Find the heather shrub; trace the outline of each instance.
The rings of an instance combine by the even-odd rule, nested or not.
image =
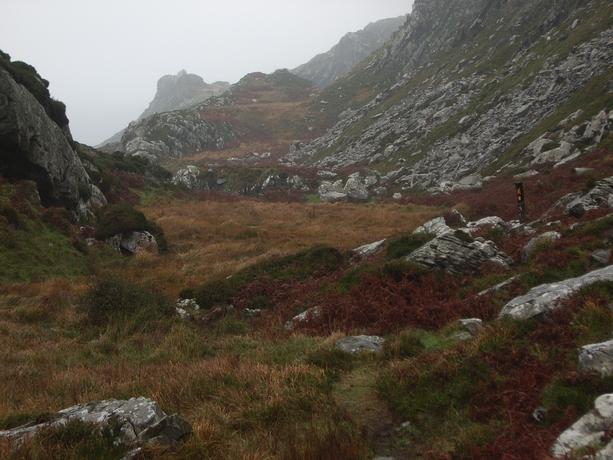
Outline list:
[[[314,365],[324,370],[328,378],[333,381],[338,380],[343,372],[346,372],[352,369],[354,365],[354,359],[352,355],[335,348],[322,348],[312,352],[307,355],[306,359],[306,363]]]
[[[400,237],[389,242],[386,255],[387,259],[397,259],[408,255],[433,239],[433,236],[428,234],[419,233]]]
[[[154,222],[148,220],[142,212],[136,210],[130,205],[126,203],[111,205],[106,207],[101,210],[98,216],[98,222],[96,230],[96,239],[103,240],[119,234],[126,234],[132,232],[148,231],[155,236],[160,251],[163,252],[169,248],[162,228]]]
[[[170,314],[172,310],[169,302],[157,293],[124,281],[108,279],[96,280],[94,285],[85,296],[81,299],[80,306],[87,316],[88,321],[95,326],[102,326],[113,322],[131,319],[138,323],[139,319],[144,322],[159,319]]]

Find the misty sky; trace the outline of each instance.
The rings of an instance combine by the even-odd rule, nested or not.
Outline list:
[[[184,69],[199,74],[208,82],[219,80],[235,82],[247,73],[255,71],[271,72],[279,68],[292,68],[329,49],[347,32],[361,29],[371,21],[410,13],[412,0],[311,0],[304,2],[283,0],[0,0],[0,48],[17,60],[22,60],[34,65],[51,84],[51,94],[66,103],[74,137],[81,142],[97,144],[124,127],[144,110],[154,95],[158,77]]]

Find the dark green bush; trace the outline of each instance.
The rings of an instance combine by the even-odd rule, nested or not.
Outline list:
[[[115,204],[104,208],[99,212],[96,233],[96,238],[100,240],[106,239],[119,234],[126,234],[132,232],[147,231],[154,235],[157,241],[159,250],[164,253],[169,247],[162,228],[155,223],[148,220],[142,212],[136,210],[130,205],[126,203]]]
[[[381,272],[386,276],[390,277],[397,282],[399,282],[407,276],[411,276],[418,277],[428,271],[414,263],[403,260],[392,260],[384,265]]]
[[[337,380],[343,372],[350,371],[354,365],[354,360],[353,356],[341,350],[335,348],[331,349],[327,348],[322,348],[308,354],[306,358],[307,363],[318,367],[324,370],[329,379]]]
[[[108,279],[97,280],[93,287],[81,300],[80,307],[86,314],[89,322],[96,326],[102,326],[114,321],[119,321],[130,318],[141,318],[146,321],[159,319],[172,313],[172,309],[168,301],[157,293],[124,281]]]
[[[401,237],[392,241],[388,244],[386,257],[389,259],[397,259],[408,255],[425,244],[433,239],[433,236],[429,234],[418,233]]]

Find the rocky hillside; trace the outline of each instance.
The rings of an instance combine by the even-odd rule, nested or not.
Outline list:
[[[307,63],[291,71],[301,77],[314,83],[320,88],[324,88],[346,75],[359,63],[384,45],[406,20],[406,16],[384,19],[370,24],[360,31],[348,33],[330,50],[315,57]]]
[[[9,56],[0,52],[0,176],[10,179],[30,180],[36,182],[42,204],[46,206],[63,206],[70,210],[76,218],[87,218],[94,210],[106,203],[106,199],[98,188],[92,182],[75,150],[65,113],[65,106],[60,102],[53,100],[49,95],[48,82],[40,77],[34,68],[22,62],[12,62]]]
[[[175,75],[167,75],[160,78],[157,84],[157,91],[152,101],[147,109],[139,116],[137,120],[142,120],[156,114],[165,112],[185,109],[197,104],[203,102],[212,97],[220,95],[229,89],[230,84],[226,82],[215,82],[211,84],[204,82],[203,78],[197,75],[188,73],[184,70]],[[107,150],[113,150],[121,140],[125,129],[105,141],[101,145]]]
[[[315,91],[311,83],[284,70],[280,70],[268,75],[261,73],[254,73],[247,75],[221,96],[213,97],[202,103],[187,109],[157,114],[133,123],[124,131],[119,148],[129,155],[142,157],[154,161],[176,158],[206,150],[219,150],[244,142],[263,141],[290,144],[296,137],[309,136],[308,122],[306,115],[310,95]]]
[[[489,176],[503,170],[519,172],[529,169],[531,164],[556,163],[576,157],[608,138],[603,131],[612,103],[613,28],[611,22],[613,5],[606,0],[578,1],[531,0],[523,3],[492,0],[448,1],[416,0],[411,17],[389,43],[354,72],[326,89],[313,108],[315,113],[323,113],[335,126],[314,142],[293,149],[287,159],[289,164],[310,164],[322,168],[367,166],[381,173],[386,183],[396,187],[441,189],[480,174]],[[540,138],[543,145],[528,144]],[[593,123],[597,133],[585,128]],[[554,154],[539,156],[550,149]],[[563,139],[558,136],[564,133],[572,133]]]

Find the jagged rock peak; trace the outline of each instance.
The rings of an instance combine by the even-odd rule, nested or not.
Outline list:
[[[153,115],[159,113],[187,108],[202,102],[210,98],[221,94],[229,89],[230,84],[226,82],[217,82],[210,84],[206,83],[199,75],[189,73],[185,70],[182,70],[175,75],[166,75],[160,78],[157,85],[157,92],[153,100],[148,107],[138,119],[143,119]]]
[[[366,58],[372,53],[384,45],[406,20],[406,16],[384,19],[370,24],[360,31],[348,33],[330,50],[315,57],[308,62],[296,68],[292,72],[314,83],[320,88],[324,88],[351,71],[355,66]]]

